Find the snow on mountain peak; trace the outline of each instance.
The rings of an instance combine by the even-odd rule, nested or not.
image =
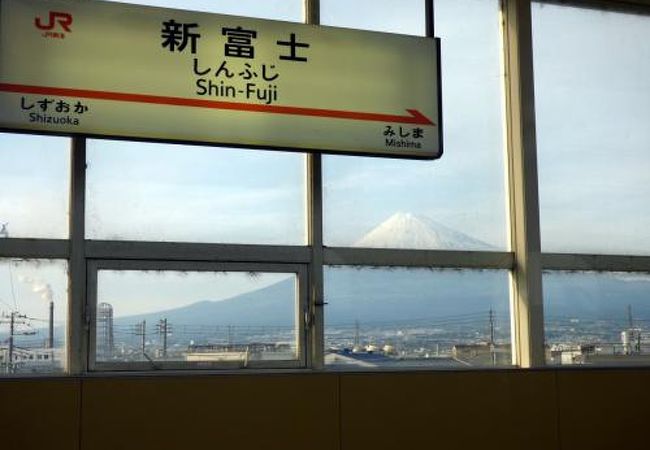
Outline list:
[[[426,217],[406,212],[398,212],[373,229],[354,244],[356,247],[377,248],[429,249],[456,250],[489,250],[493,248],[488,244],[463,233],[449,228]]]

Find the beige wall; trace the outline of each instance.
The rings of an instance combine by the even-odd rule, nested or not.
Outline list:
[[[24,380],[0,380],[0,448],[4,450],[203,449],[355,450],[360,449],[563,449],[650,449],[650,436],[646,432],[646,412],[650,404],[650,370],[621,370],[567,370],[406,373],[216,375]]]

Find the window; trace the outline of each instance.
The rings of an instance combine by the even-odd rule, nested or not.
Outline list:
[[[68,308],[67,283],[67,266],[64,261],[54,260],[31,260],[0,258],[0,376],[24,375],[46,373],[62,373],[66,365],[67,351],[66,344]]]
[[[545,251],[564,252],[628,254],[650,254],[650,155],[647,151],[650,140],[650,132],[647,126],[650,116],[650,66],[647,56],[650,52],[650,16],[533,3],[533,31],[536,107],[540,188],[540,209],[542,246]]]
[[[503,72],[500,63],[499,1],[435,1],[435,34],[442,39],[442,83],[444,154],[440,160],[428,162],[354,157],[326,156],[324,160],[324,237],[326,245],[383,248],[443,249],[452,250],[507,250],[506,206],[504,181]],[[324,24],[420,35],[424,34],[424,2],[355,2],[355,7],[349,7],[350,3],[330,0],[322,3]]]
[[[304,274],[300,267],[282,266],[174,264],[123,262],[94,263],[91,281],[96,288],[94,307],[94,369],[119,370],[174,368],[239,368],[262,367],[304,367],[304,330],[301,311],[304,311]]]
[[[612,272],[608,273],[586,272],[547,272],[544,277],[545,299],[545,329],[547,349],[547,360],[548,364],[621,365],[648,364],[650,360],[650,336],[649,332],[650,296],[650,274]]]
[[[510,332],[508,280],[507,271],[438,270],[371,267],[353,268],[329,267],[325,279],[327,305],[325,313],[325,363],[331,367],[351,369],[386,368],[458,368],[511,365],[512,361]]]
[[[615,8],[609,11],[539,3],[532,4],[533,49],[535,76],[535,95],[542,251],[542,263],[547,270],[543,275],[546,363],[553,365],[648,365],[645,324],[648,319],[648,263],[647,256],[650,248],[648,195],[650,191],[650,160],[645,149],[650,140],[645,123],[650,116],[648,75],[650,68],[644,57],[650,50],[646,39],[649,16]]]
[[[69,183],[69,156],[70,138],[0,133],[0,238],[50,238],[63,239],[68,237]]]
[[[127,3],[178,9],[190,9],[194,11],[210,12],[214,13],[245,16],[263,18],[277,20],[283,20],[299,22],[302,20],[302,5],[300,0],[265,0],[262,2],[255,0],[230,0],[220,1],[217,3],[210,0],[193,0],[190,5],[177,0],[128,0],[123,3]],[[113,1],[122,1],[120,0],[110,0]]]
[[[86,236],[91,239],[198,242],[301,245],[305,244],[304,158],[301,154],[203,147],[101,140],[89,140],[87,153],[87,189]]]

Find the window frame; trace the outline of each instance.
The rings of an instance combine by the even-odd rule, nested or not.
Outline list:
[[[88,372],[95,372],[165,370],[210,370],[239,369],[243,370],[262,369],[291,369],[306,368],[305,348],[307,323],[304,319],[307,306],[307,273],[305,265],[293,264],[229,263],[182,261],[132,260],[94,260],[88,260],[87,273],[88,292],[86,307],[89,351],[88,352]],[[292,273],[296,275],[295,317],[297,358],[293,360],[267,361],[252,361],[243,365],[239,362],[215,362],[211,363],[201,362],[165,361],[145,362],[109,362],[97,361],[96,353],[97,345],[96,339],[97,325],[98,285],[98,273],[102,270],[120,271],[221,272],[252,272],[275,273]]]
[[[650,256],[635,254],[600,254],[569,252],[558,253],[554,252],[544,252],[540,252],[541,260],[539,273],[555,272],[591,272],[600,273],[617,272],[650,274]],[[645,0],[527,0],[529,12],[533,3],[547,4],[584,9],[592,9],[600,11],[627,13],[646,16],[650,16],[650,1]],[[620,364],[608,365],[608,367],[633,367],[637,364],[622,363]],[[574,365],[551,366],[560,370],[575,367]],[[546,347],[546,342],[544,330],[544,323],[542,322],[542,339]],[[534,93],[531,92],[529,102],[534,102]],[[530,52],[532,56],[532,32],[529,38],[531,45]],[[544,360],[538,366],[548,366]],[[530,63],[531,69],[533,65],[532,59]],[[539,204],[537,208],[539,216]],[[538,236],[541,231],[537,230]]]

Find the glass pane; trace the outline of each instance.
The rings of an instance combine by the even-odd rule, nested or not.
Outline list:
[[[213,0],[193,0],[190,2],[178,0],[110,0],[116,2],[189,10],[252,17],[299,22],[302,21],[302,2],[298,0],[221,0],[217,2]]]
[[[88,145],[86,232],[89,239],[106,239],[264,244],[288,244],[301,245],[305,243],[304,172],[304,155],[289,153],[96,140],[89,140]]]
[[[420,0],[402,0],[398,2],[391,0],[320,0],[321,8],[321,23],[325,25],[403,34],[425,35],[424,10],[424,2]],[[436,9],[439,6],[436,0]]]
[[[650,275],[635,273],[554,272],[546,272],[543,279],[544,287],[545,330],[547,350],[547,363],[554,364],[626,365],[631,364],[650,364]]]
[[[648,149],[650,139],[650,16],[644,16],[544,4],[534,4],[533,13],[535,84],[540,193],[541,234],[543,251],[553,252],[620,253],[650,254],[650,153]]]
[[[69,154],[70,142],[69,138],[0,133],[0,238],[53,238],[64,239],[68,237],[69,185],[70,158]]]
[[[436,33],[442,40],[442,90],[444,129],[444,154],[439,161],[407,161],[373,158],[330,156],[324,157],[324,240],[330,246],[346,246],[442,249],[502,250],[507,248],[506,208],[504,184],[504,152],[502,94],[501,42],[498,1],[452,0],[436,0],[435,5]],[[328,0],[323,2],[323,21],[327,24],[414,34],[424,34],[424,1],[396,2],[348,2]]]
[[[66,261],[50,260],[21,260],[0,258],[0,376],[41,373],[59,373],[64,371],[66,356],[66,346],[68,303],[67,282],[67,265]]]
[[[101,270],[98,274],[98,304],[96,318],[96,361],[101,362],[150,362],[157,369],[156,362],[192,363],[209,366],[221,364],[243,367],[251,363],[295,360],[299,358],[297,318],[297,276],[291,273],[227,272]]]
[[[507,271],[491,271],[366,268],[343,268],[329,267],[325,273],[325,297],[328,303],[325,313],[325,325],[326,365],[333,368],[404,368],[419,367],[442,368],[510,365],[512,361],[509,310],[509,281]]]

